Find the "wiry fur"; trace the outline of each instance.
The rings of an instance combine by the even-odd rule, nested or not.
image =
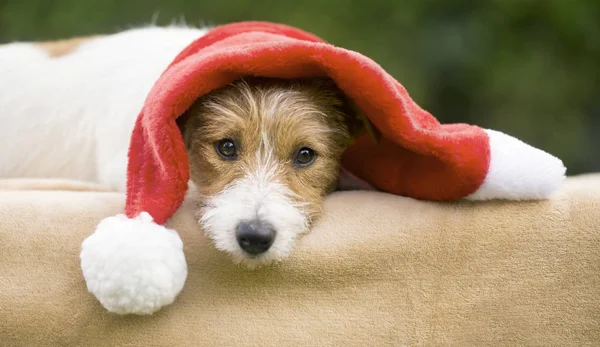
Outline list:
[[[286,81],[277,80],[250,79],[239,81],[199,99],[182,119],[181,124],[189,153],[192,181],[197,189],[199,205],[198,214],[199,221],[218,248],[228,252],[235,261],[253,266],[281,259],[290,254],[298,235],[308,230],[313,220],[319,216],[323,199],[335,186],[339,172],[341,155],[352,139],[355,122],[341,94],[330,80],[314,79]],[[275,228],[277,236],[269,251],[257,257],[250,257],[242,251],[235,238],[235,229],[238,223],[253,219],[265,221]],[[238,144],[239,156],[234,162],[221,159],[215,151],[215,143],[222,139],[233,139]],[[302,147],[313,148],[317,154],[315,162],[306,168],[293,165],[294,154]]]
[[[180,121],[190,149],[191,176],[200,198],[198,219],[218,248],[228,252],[235,260],[252,266],[283,258],[292,250],[297,235],[306,231],[319,214],[323,197],[335,187],[341,154],[359,127],[334,84],[328,80],[282,81],[247,79],[202,97]],[[0,46],[0,174],[0,178],[62,178],[98,182],[119,191],[125,190],[128,145],[134,122],[152,85],[177,54],[208,30],[182,27],[147,27],[128,30],[112,35],[43,43],[13,43]],[[277,237],[269,252],[256,259],[242,254],[233,237],[233,223],[253,216],[269,220],[277,230]],[[235,137],[241,141],[242,157],[234,163],[218,160],[213,143],[225,136]],[[292,153],[300,146],[310,146],[319,156],[312,166],[299,169],[290,164]]]

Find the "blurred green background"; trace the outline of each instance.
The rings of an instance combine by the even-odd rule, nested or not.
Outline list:
[[[333,0],[281,1],[131,0],[0,0],[0,43],[21,40],[39,40],[64,38],[72,36],[113,32],[154,22],[160,25],[185,22],[189,25],[214,25],[243,20],[268,20],[293,25],[312,32],[335,44],[361,52],[378,62],[401,82],[420,105],[431,112],[442,122],[466,122],[503,131],[560,157],[567,165],[569,175],[600,170],[600,0],[499,0],[477,1],[435,0]]]

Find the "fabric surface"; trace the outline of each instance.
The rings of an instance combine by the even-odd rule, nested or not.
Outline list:
[[[117,316],[107,313],[86,289],[78,259],[81,242],[101,219],[123,210],[124,195],[110,192],[0,190],[0,346],[404,346],[427,345],[478,346],[600,346],[600,174],[570,178],[551,200],[530,202],[465,202],[445,203],[427,202],[376,192],[339,192],[326,201],[327,216],[299,244],[291,259],[277,265],[252,271],[232,264],[223,253],[215,250],[196,225],[187,202],[167,224],[180,232],[190,270],[186,285],[176,302],[152,316]],[[56,189],[70,189],[63,184]]]

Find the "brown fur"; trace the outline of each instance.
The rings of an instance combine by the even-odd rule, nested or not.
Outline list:
[[[41,49],[45,51],[48,56],[52,58],[56,58],[67,55],[71,53],[77,49],[81,44],[99,36],[88,36],[86,37],[78,37],[64,40],[36,42],[34,45]]]
[[[201,196],[209,196],[222,190],[226,186],[257,166],[256,153],[261,145],[262,133],[266,132],[271,141],[275,160],[279,163],[277,175],[278,179],[297,195],[293,199],[299,202],[308,202],[307,209],[310,220],[319,215],[324,196],[334,189],[339,172],[341,155],[356,134],[361,132],[361,123],[355,116],[344,97],[331,80],[324,79],[288,80],[256,79],[247,79],[232,84],[199,99],[179,121],[189,153],[192,180]],[[227,161],[220,158],[215,149],[216,142],[226,138],[236,140],[239,155],[236,161]],[[295,152],[302,147],[310,147],[318,153],[315,162],[307,167],[295,167],[292,162]]]

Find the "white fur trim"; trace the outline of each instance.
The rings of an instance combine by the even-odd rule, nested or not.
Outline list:
[[[103,219],[99,224],[94,234],[90,235],[82,244],[82,250],[80,255],[81,265],[88,289],[108,311],[120,314],[133,314],[148,315],[173,302],[183,287],[187,276],[187,267],[181,239],[175,231],[155,223],[149,213],[143,212],[138,217],[130,219],[123,215],[114,216]]]
[[[561,186],[565,178],[566,169],[561,160],[541,150],[527,144],[518,139],[498,131],[486,129],[490,142],[491,154],[489,171],[483,183],[478,190],[465,198],[471,200],[505,199],[516,200],[525,200],[546,199]]]

